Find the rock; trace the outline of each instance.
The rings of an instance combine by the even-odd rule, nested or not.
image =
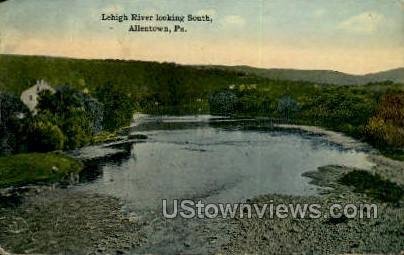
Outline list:
[[[128,139],[141,139],[145,140],[143,139],[148,139],[148,136],[147,136],[143,134],[130,134],[129,136],[128,134]]]

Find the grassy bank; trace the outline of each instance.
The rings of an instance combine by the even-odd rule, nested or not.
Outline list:
[[[0,157],[0,187],[2,188],[11,186],[15,186],[34,183],[50,183],[58,181],[71,174],[72,173],[78,173],[82,168],[82,164],[79,162],[65,155],[52,153],[30,153],[28,154],[19,154],[10,156]]]

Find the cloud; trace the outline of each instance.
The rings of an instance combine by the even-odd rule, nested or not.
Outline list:
[[[234,15],[224,16],[223,23],[224,25],[239,26],[241,27],[245,25],[246,22],[244,18],[240,16]]]
[[[349,18],[343,21],[338,24],[337,28],[343,30],[350,32],[368,34],[370,34],[376,31],[381,25],[385,20],[385,17],[381,14],[377,12],[373,11],[369,11],[371,12],[365,12],[355,16]]]

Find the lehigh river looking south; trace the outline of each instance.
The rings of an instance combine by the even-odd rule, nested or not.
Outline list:
[[[267,121],[247,120],[236,120],[206,116],[161,117],[143,116],[136,120],[131,129],[132,134],[146,135],[149,139],[133,142],[127,150],[128,154],[117,160],[103,161],[98,170],[100,175],[76,188],[88,192],[114,196],[123,201],[123,211],[138,221],[149,222],[144,229],[147,242],[133,251],[137,253],[177,254],[182,252],[197,253],[214,252],[221,245],[227,243],[232,237],[232,226],[220,219],[210,220],[193,219],[189,220],[180,219],[168,220],[161,218],[162,199],[173,200],[191,199],[195,201],[232,203],[245,201],[260,195],[269,194],[300,195],[317,195],[321,189],[309,183],[310,179],[301,175],[306,172],[315,171],[319,167],[329,165],[337,165],[368,170],[373,164],[367,160],[367,153],[351,149],[344,149],[339,145],[328,141],[326,137],[293,129],[276,129]]]
[[[341,165],[363,169],[369,168],[373,165],[366,159],[366,153],[353,150],[344,150],[337,145],[331,143],[321,136],[284,130],[271,131],[265,123],[252,120],[235,120],[215,118],[208,116],[187,116],[183,117],[143,117],[131,131],[149,136],[146,141],[132,144],[130,157],[120,162],[106,162],[102,167],[102,175],[91,183],[84,184],[83,189],[115,196],[121,198],[135,211],[157,209],[161,204],[162,199],[203,199],[208,202],[222,202],[226,203],[241,202],[259,195],[271,193],[297,195],[314,195],[317,191],[317,187],[310,184],[308,178],[302,177],[302,173],[315,170],[319,167],[329,165]]]
[[[174,117],[139,115],[117,141],[85,147],[69,153],[87,165],[80,176],[80,182],[66,187],[33,186],[25,188],[22,194],[15,193],[9,201],[2,201],[10,205],[0,208],[0,239],[5,249],[24,254],[218,254],[284,254],[295,253],[334,254],[351,252],[388,253],[400,251],[403,244],[402,236],[403,208],[400,201],[396,203],[386,203],[353,191],[352,187],[339,183],[341,177],[356,170],[379,174],[403,186],[404,165],[400,162],[385,158],[364,144],[341,134],[312,127],[288,125],[274,125],[269,120],[220,118],[207,115]],[[170,213],[174,199],[208,203],[222,203],[251,202],[261,206],[266,203],[301,204],[320,204],[324,212],[334,203],[377,203],[379,218],[375,219],[320,218],[316,219],[278,218],[218,218],[167,219],[162,216],[162,199],[167,199]]]

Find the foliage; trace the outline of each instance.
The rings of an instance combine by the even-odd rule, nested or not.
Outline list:
[[[41,93],[38,106],[39,114],[34,119],[41,119],[41,128],[33,129],[40,134],[47,129],[52,130],[51,137],[45,138],[43,134],[36,139],[42,139],[48,144],[52,146],[42,146],[40,151],[50,151],[53,149],[60,149],[60,145],[65,149],[74,149],[86,145],[91,141],[91,137],[102,130],[103,112],[103,105],[93,98],[70,86],[62,86],[57,88],[55,93],[45,91]],[[61,130],[62,136],[59,135],[57,130]]]
[[[365,139],[380,147],[400,146],[401,134],[400,123],[394,122],[398,116],[387,112],[381,113],[378,104],[384,95],[402,93],[404,89],[404,84],[388,82],[376,82],[360,85],[343,86],[299,81],[296,77],[291,81],[280,79],[273,80],[264,78],[262,74],[255,75],[243,70],[235,71],[231,68],[192,66],[183,66],[170,63],[112,60],[83,60],[45,57],[0,55],[0,85],[9,91],[20,93],[38,79],[44,79],[53,84],[71,84],[76,91],[87,91],[93,97],[104,105],[103,120],[99,117],[101,110],[89,111],[86,103],[77,105],[74,100],[77,92],[69,99],[73,100],[65,105],[74,105],[73,109],[85,108],[89,125],[85,124],[72,128],[72,133],[81,138],[83,133],[98,133],[101,122],[106,130],[113,130],[129,124],[134,110],[145,113],[158,114],[197,114],[206,113],[243,116],[260,116],[269,117],[277,121],[286,121],[301,124],[322,126],[332,130],[341,131],[360,139]],[[50,110],[54,109],[64,120],[70,115],[65,106],[58,110],[57,105],[46,107]],[[78,142],[65,144],[81,144],[87,142],[80,138]],[[394,109],[393,103],[385,109]],[[61,125],[57,124],[64,133],[65,131]],[[91,117],[90,111],[98,118]],[[79,101],[83,102],[82,94]],[[84,120],[80,115],[79,121]],[[387,114],[391,117],[382,116]]]
[[[90,143],[93,132],[92,127],[91,121],[89,121],[87,114],[84,109],[78,108],[70,108],[69,113],[64,119],[62,124],[62,128],[63,132],[66,136],[68,138],[66,142],[65,149],[73,149],[81,147],[86,145]]]
[[[313,119],[323,125],[343,131],[350,131],[348,130],[341,130],[344,127],[358,127],[365,124],[373,112],[376,104],[376,101],[371,93],[362,95],[348,88],[341,89],[335,88],[333,89],[327,89],[319,93],[306,101],[303,106],[304,114],[307,119]]]
[[[105,109],[103,119],[103,125],[106,130],[111,131],[115,130],[119,128],[127,125],[131,122],[135,109],[135,103],[129,94],[125,93],[120,89],[114,86],[110,83],[106,83],[104,86],[99,88],[96,92],[96,96],[103,104]]]
[[[281,115],[284,119],[288,120],[294,117],[294,115],[298,112],[300,108],[297,102],[289,96],[284,96],[278,100],[277,110]]]
[[[212,95],[209,99],[210,110],[212,114],[216,114],[225,116],[230,115],[235,113],[236,108],[238,101],[236,96],[233,92],[229,91],[221,91]]]
[[[52,151],[56,150],[60,150],[64,148],[64,144],[66,139],[61,129],[46,118],[44,114],[43,116],[33,119],[28,130],[27,146],[29,151],[44,152]]]
[[[107,82],[113,85],[115,90],[130,97],[132,101],[142,105],[141,111],[146,113],[165,112],[177,114],[179,112],[189,113],[189,108],[198,112],[200,108],[208,112],[207,101],[210,93],[218,89],[225,89],[229,84],[256,83],[265,79],[252,75],[222,70],[217,68],[211,69],[201,67],[185,66],[167,63],[115,60],[86,60],[30,56],[18,56],[0,55],[0,86],[19,94],[34,84],[36,80],[43,79],[52,84],[69,84],[80,91],[88,90],[90,95],[105,103],[102,97],[97,96],[99,90],[103,90]],[[196,108],[190,107],[198,99],[206,99]],[[155,107],[155,101],[161,107]]]
[[[83,121],[87,122],[91,129],[89,132],[92,134],[102,131],[103,109],[103,105],[99,101],[92,97],[78,90],[71,86],[64,85],[57,88],[54,94],[46,90],[41,93],[38,106],[36,107],[41,111],[48,111],[56,115],[61,119],[65,119],[69,118],[78,111],[84,113]]]
[[[13,153],[18,149],[18,145],[20,136],[20,132],[24,129],[23,126],[22,116],[29,115],[29,112],[25,105],[18,98],[12,94],[7,92],[0,91],[0,155]]]
[[[92,134],[96,134],[102,131],[103,130],[103,126],[104,110],[104,105],[100,103],[97,99],[94,98],[89,96],[85,96],[83,101],[83,105],[86,113],[86,115],[90,120],[90,127]]]
[[[236,111],[238,115],[260,115],[269,116],[271,109],[271,101],[268,96],[260,94],[254,89],[250,89],[246,90],[242,84],[239,89],[240,90],[236,91],[237,98]]]
[[[18,154],[10,156],[0,157],[0,187],[5,187],[40,182],[53,182],[58,181],[71,173],[78,173],[82,168],[82,164],[79,162],[63,154],[47,153],[31,153],[27,154]]]
[[[111,142],[117,141],[119,138],[115,132],[111,132],[103,131],[92,137],[92,143],[95,144],[99,144]]]
[[[404,93],[402,92],[400,93],[388,94],[383,97],[377,109],[376,113],[369,121],[366,127],[366,130],[369,136],[377,143],[382,145],[386,145],[396,147],[404,147]]]

